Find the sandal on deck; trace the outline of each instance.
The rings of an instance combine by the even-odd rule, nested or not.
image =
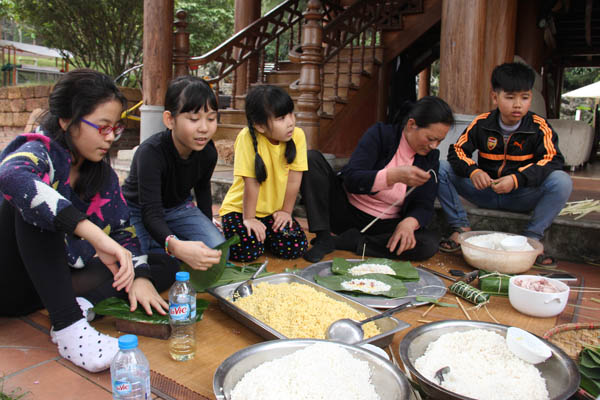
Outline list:
[[[446,253],[452,253],[458,251],[461,247],[459,243],[449,237],[455,232],[462,233],[467,232],[467,231],[460,227],[454,227],[456,228],[452,228],[452,232],[450,236],[447,238],[442,239],[439,244],[439,250]]]
[[[536,257],[534,264],[536,266],[544,268],[554,268],[557,266],[557,262],[555,258],[549,255],[542,253]]]

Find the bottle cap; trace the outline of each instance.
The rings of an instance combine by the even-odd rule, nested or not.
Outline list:
[[[179,281],[188,281],[190,276],[189,273],[190,272],[181,271],[176,273],[176,280]]]
[[[128,334],[119,337],[118,342],[119,348],[123,350],[136,348],[138,345],[138,339],[136,335]]]

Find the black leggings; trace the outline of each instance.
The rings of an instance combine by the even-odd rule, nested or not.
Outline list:
[[[350,229],[356,229],[360,230],[372,221],[374,217],[354,207],[349,201],[341,180],[335,173],[320,152],[311,149],[308,153],[308,170],[303,173],[301,190],[302,198],[305,205],[310,232],[328,231],[336,234],[340,234]],[[364,251],[367,256],[373,257],[396,258],[415,261],[428,259],[438,251],[439,239],[439,234],[423,227],[415,231],[416,247],[398,255],[389,252],[386,246],[397,225],[403,218],[394,218],[392,219],[381,219],[371,226],[360,242],[355,252],[360,255]]]
[[[24,221],[21,215],[6,201],[1,201],[0,206],[0,242],[2,246],[0,257],[0,272],[2,276],[0,283],[0,316],[21,316],[43,308],[47,309],[53,326],[57,330],[64,328],[82,318],[82,313],[75,299],[76,296],[84,297],[94,304],[108,297],[118,297],[127,299],[127,294],[124,290],[118,291],[112,287],[113,279],[112,273],[108,269],[98,258],[89,261],[83,269],[74,269],[68,266],[65,250],[64,233],[42,230]],[[166,290],[172,284],[179,266],[175,260],[165,255],[156,254],[147,256],[154,285],[159,292]]]

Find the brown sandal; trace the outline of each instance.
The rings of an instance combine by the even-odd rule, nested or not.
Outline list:
[[[439,251],[447,253],[453,253],[459,250],[461,247],[459,243],[449,237],[455,232],[461,233],[468,232],[461,227],[454,227],[450,236],[441,240],[439,244]]]

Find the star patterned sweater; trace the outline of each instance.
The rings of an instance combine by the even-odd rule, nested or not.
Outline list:
[[[107,184],[87,202],[82,200],[70,187],[69,174],[72,160],[70,154],[63,146],[40,133],[27,133],[18,136],[0,153],[0,191],[4,199],[17,209],[25,221],[44,230],[65,233],[65,248],[69,265],[74,268],[83,268],[90,259],[95,256],[95,250],[89,242],[74,235],[74,231],[78,223],[86,218],[102,229],[108,235],[132,253],[136,277],[146,277],[151,278],[146,255],[141,254],[140,245],[133,227],[129,225],[129,213],[127,205],[122,195],[117,176],[113,171]]]

